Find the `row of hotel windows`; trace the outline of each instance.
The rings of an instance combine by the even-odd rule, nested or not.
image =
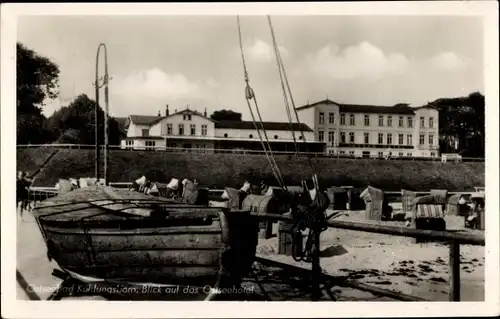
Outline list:
[[[334,132],[329,130],[328,135],[328,143],[332,145],[334,144]],[[364,144],[370,144],[370,135],[368,132],[364,132]],[[406,134],[406,141],[407,145],[413,145],[412,138],[412,134]],[[340,143],[346,143],[346,132],[340,132]],[[349,132],[349,143],[355,143],[355,132]],[[384,144],[384,133],[378,133],[378,144]],[[386,144],[391,145],[392,143],[392,133],[387,133],[386,138]],[[323,143],[324,139],[324,131],[318,131],[318,141]],[[398,144],[403,146],[404,142],[404,134],[398,134]],[[434,134],[428,134],[428,144],[433,146],[434,142]],[[425,145],[425,134],[420,134],[419,139],[419,145]]]
[[[378,121],[378,127],[384,127],[384,120],[385,116],[379,114]],[[319,112],[319,124],[321,125],[325,124],[325,117],[323,112]],[[346,114],[341,113],[340,116],[340,125],[346,125]],[[409,116],[407,118],[407,128],[413,128],[413,117]],[[354,114],[349,114],[349,125],[355,126],[355,118]],[[331,112],[329,114],[329,124],[335,124],[335,114]],[[364,115],[364,126],[370,126],[370,115]],[[386,127],[392,127],[393,118],[390,114],[387,118],[387,122]],[[398,123],[398,127],[404,127],[404,116],[399,116]],[[430,117],[428,121],[429,123],[429,128],[434,128],[434,118]],[[420,127],[423,128],[425,127],[425,118],[420,116]]]
[[[178,135],[185,135],[184,124],[180,123],[182,124],[178,124]],[[169,122],[166,127],[167,129],[167,135],[172,135],[173,133],[173,125]],[[203,136],[207,136],[207,128],[208,128],[206,124],[202,124],[204,125],[201,125],[201,135]],[[196,135],[196,124],[190,124],[190,135]],[[142,136],[149,136],[149,129],[143,129],[142,132]]]
[[[355,151],[348,151],[348,152],[340,150],[339,153],[341,155],[347,155],[353,156],[355,155]],[[381,158],[384,157],[384,152],[377,152],[377,156]],[[367,156],[371,156],[371,152],[367,151],[365,151],[364,150],[363,155]],[[399,152],[397,156],[402,157],[406,155],[402,152]],[[430,156],[433,157],[437,156],[436,155],[436,153],[434,152],[430,152]],[[329,150],[328,154],[335,154],[335,150]],[[412,157],[414,155],[411,153],[406,153],[407,158],[408,157]],[[392,152],[389,152],[388,154],[389,156],[393,156]]]

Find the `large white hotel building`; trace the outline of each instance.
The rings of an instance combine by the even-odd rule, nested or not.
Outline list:
[[[313,129],[317,142],[326,142],[326,152],[333,155],[350,155],[366,157],[384,157],[388,156],[397,157],[439,157],[439,117],[438,109],[426,106],[421,107],[395,106],[390,107],[384,106],[341,104],[327,99],[319,102],[302,106],[297,108],[301,122],[307,125]]]

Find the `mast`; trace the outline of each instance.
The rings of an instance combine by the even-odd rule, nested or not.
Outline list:
[[[108,86],[110,78],[108,72],[107,49],[105,44],[102,43],[98,46],[96,58],[96,63],[95,84],[96,90],[95,127],[95,176],[98,181],[100,177],[100,152],[98,123],[99,99],[99,91],[104,85],[105,93],[104,91],[105,99],[104,122],[104,174],[105,184],[109,185],[109,172],[108,146],[109,142],[108,135],[108,124],[109,102],[109,88]],[[105,70],[104,77],[99,78],[99,56],[101,47],[104,48]],[[98,83],[102,79],[102,84]]]

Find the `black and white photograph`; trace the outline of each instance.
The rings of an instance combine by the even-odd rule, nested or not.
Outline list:
[[[498,2],[486,1],[411,2],[407,3],[307,3],[107,4],[2,4],[2,303],[10,306],[2,314],[9,318],[203,316],[329,316],[393,316],[409,310],[415,315],[500,314],[498,239]],[[215,308],[233,305],[230,313],[219,313]]]

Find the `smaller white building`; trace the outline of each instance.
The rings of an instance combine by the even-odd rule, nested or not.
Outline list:
[[[272,149],[276,151],[287,151],[294,152],[297,146],[301,152],[324,152],[325,142],[316,142],[314,132],[311,128],[301,123],[263,122],[264,130],[255,128],[255,124],[250,121],[215,121],[208,117],[206,111],[202,113],[188,109],[169,114],[168,105],[164,116],[129,115],[125,125],[126,137],[121,142],[121,148],[126,149],[152,149],[173,148],[213,150],[218,149],[230,149],[263,150],[259,134],[264,139],[266,134]]]

